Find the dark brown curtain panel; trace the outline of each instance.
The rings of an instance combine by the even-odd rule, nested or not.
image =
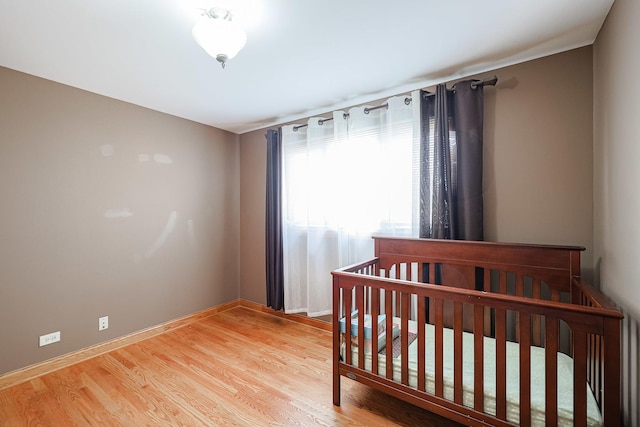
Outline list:
[[[465,81],[456,84],[453,96],[455,108],[454,117],[457,152],[456,231],[456,238],[467,240],[483,240],[483,110],[484,95],[483,86],[473,87],[473,81]]]
[[[456,84],[454,90],[448,90],[444,84],[438,85],[435,94],[422,92],[421,118],[420,199],[420,237],[447,239],[483,240],[482,156],[483,146],[483,86],[474,86],[472,81],[465,81]]]
[[[266,201],[266,285],[267,305],[275,310],[282,310],[284,306],[284,278],[283,255],[282,202],[282,136],[281,127],[277,130],[268,130],[266,135],[267,145]]]

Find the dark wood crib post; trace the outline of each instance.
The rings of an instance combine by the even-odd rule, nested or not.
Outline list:
[[[333,355],[333,404],[340,407],[340,372],[339,368],[340,348],[340,332],[339,328],[340,308],[340,296],[339,277],[333,273]]]

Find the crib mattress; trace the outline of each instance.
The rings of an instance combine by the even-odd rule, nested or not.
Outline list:
[[[532,425],[545,426],[545,377],[544,373],[545,357],[544,348],[531,346],[531,409]],[[573,426],[573,359],[562,353],[558,353],[558,426]],[[506,374],[507,390],[507,421],[519,425],[519,344],[508,341],[506,346],[507,360]],[[484,336],[484,411],[492,415],[496,415],[496,350],[495,339]],[[473,408],[474,368],[474,349],[473,334],[463,332],[463,405]],[[454,357],[454,338],[452,329],[443,328],[444,347],[443,356],[444,398],[453,401]],[[435,394],[434,325],[427,324],[425,328],[425,359],[426,391]],[[587,386],[587,426],[602,426],[602,418],[594,396]],[[417,351],[418,339],[409,345],[409,386],[417,388]],[[393,359],[393,380],[401,382],[401,357]],[[378,373],[386,373],[386,356],[379,353]],[[365,369],[371,372],[371,353],[365,352]],[[358,366],[357,347],[352,346],[352,364]],[[415,321],[409,321],[409,331],[415,333],[417,329]],[[395,319],[399,324],[401,319]]]

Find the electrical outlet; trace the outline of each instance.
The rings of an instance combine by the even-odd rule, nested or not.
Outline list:
[[[104,316],[99,318],[99,332],[108,328],[108,316]]]
[[[61,335],[60,331],[57,331],[52,333],[40,336],[39,339],[39,345],[40,347],[51,344],[57,342],[61,340]]]

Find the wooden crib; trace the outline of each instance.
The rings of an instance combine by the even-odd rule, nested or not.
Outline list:
[[[340,406],[340,376],[358,381],[436,413],[468,425],[595,425],[620,426],[620,331],[622,315],[606,297],[580,278],[580,247],[400,238],[375,237],[375,259],[333,271],[333,401]]]

